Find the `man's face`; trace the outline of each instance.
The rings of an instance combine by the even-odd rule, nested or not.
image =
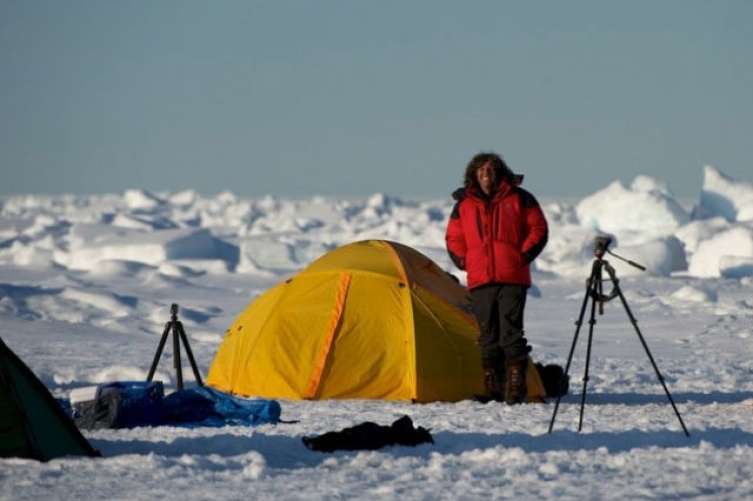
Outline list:
[[[476,177],[480,187],[484,193],[489,194],[495,189],[497,180],[496,179],[494,170],[490,161],[483,165],[477,169],[476,173]]]

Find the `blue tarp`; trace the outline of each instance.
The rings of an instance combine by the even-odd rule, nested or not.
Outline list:
[[[252,426],[269,423],[273,424],[280,422],[281,410],[280,404],[275,400],[239,398],[209,387],[198,387],[175,392],[165,397],[163,401],[163,424],[190,426],[210,426],[219,427],[227,425],[248,425]]]
[[[79,427],[86,429],[117,428],[130,428],[142,426],[150,426],[219,427],[229,425],[241,425],[252,426],[269,423],[273,424],[280,422],[281,410],[280,404],[275,400],[239,398],[209,387],[198,387],[181,390],[165,396],[161,382],[116,382],[100,386],[96,400],[67,407],[71,410],[74,420]]]

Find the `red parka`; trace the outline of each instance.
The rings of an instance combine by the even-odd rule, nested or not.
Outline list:
[[[548,240],[548,225],[540,205],[532,194],[516,185],[512,185],[504,180],[490,199],[470,187],[456,190],[452,195],[456,202],[448,222],[446,233],[446,247],[451,258],[457,267],[467,272],[467,282],[468,290],[494,283],[509,283],[531,285],[530,263],[541,253]]]

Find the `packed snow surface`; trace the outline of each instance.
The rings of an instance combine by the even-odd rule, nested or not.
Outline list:
[[[550,223],[550,243],[536,262],[525,322],[535,361],[565,365],[574,340],[570,393],[562,399],[553,424],[554,404],[510,406],[472,402],[417,404],[382,401],[281,401],[283,423],[253,427],[193,428],[161,427],[83,432],[102,458],[63,458],[44,463],[19,459],[0,459],[0,500],[128,499],[297,500],[332,499],[753,499],[753,347],[749,333],[753,312],[753,184],[732,179],[710,166],[703,169],[703,187],[698,200],[678,201],[662,181],[641,175],[628,187],[616,182],[577,202],[540,200]],[[360,239],[388,239],[414,247],[465,281],[464,275],[453,268],[444,249],[444,229],[453,204],[450,197],[435,201],[398,199],[381,193],[362,201],[316,197],[307,200],[245,199],[231,191],[208,198],[195,191],[163,194],[131,189],[122,195],[58,196],[17,195],[0,198],[0,336],[26,362],[56,397],[67,398],[71,391],[102,383],[145,379],[173,302],[180,305],[180,315],[202,374],[206,374],[226,329],[253,299],[334,248]],[[436,443],[414,447],[396,446],[375,451],[320,453],[305,449],[300,438],[371,421],[386,425],[407,414],[417,426],[429,427]],[[594,239],[599,234],[613,238],[607,260],[614,268],[635,324],[619,300],[607,302],[595,318],[582,428],[578,433],[590,311],[577,328],[594,257]],[[155,375],[170,388],[176,385],[168,347]],[[679,410],[676,415],[649,359],[651,354]],[[643,272],[623,259],[646,266]],[[680,416],[691,436],[683,434]]]

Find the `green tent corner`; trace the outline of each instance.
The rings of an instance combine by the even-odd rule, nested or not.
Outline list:
[[[76,427],[72,420],[63,410],[43,384],[16,354],[0,338],[0,457],[18,457],[45,461],[64,456],[99,456],[98,452],[94,449]]]

